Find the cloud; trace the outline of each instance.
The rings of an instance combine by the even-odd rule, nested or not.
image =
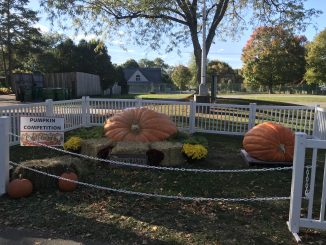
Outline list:
[[[40,30],[40,32],[43,33],[48,33],[49,32],[49,28],[46,26],[39,23],[37,23],[32,26],[35,28],[41,29]]]
[[[223,48],[218,49],[219,52],[222,52],[226,49]]]
[[[125,41],[124,41],[120,39],[115,39],[117,40],[113,40],[112,43],[112,44],[117,45],[125,45],[126,44]]]

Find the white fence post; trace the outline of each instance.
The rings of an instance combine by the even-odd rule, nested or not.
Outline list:
[[[313,132],[312,134],[313,138],[321,138],[319,132],[320,122],[317,120],[320,120],[320,117],[318,115],[319,111],[318,113],[318,107],[319,109],[320,105],[316,105],[315,107],[314,116]]]
[[[136,107],[138,108],[142,107],[142,100],[143,99],[139,98],[137,99],[136,100]]]
[[[249,106],[250,106],[249,115],[248,126],[248,130],[249,130],[255,126],[256,116],[256,107],[257,107],[256,103],[250,103]]]
[[[46,105],[46,116],[51,117],[52,117],[54,113],[53,110],[53,101],[52,99],[48,99],[45,101]]]
[[[7,187],[9,180],[9,140],[10,118],[6,116],[2,117],[0,117],[0,146],[1,144],[0,151],[0,195],[2,195],[6,193]]]
[[[189,122],[189,129],[190,133],[194,133],[195,131],[195,127],[196,111],[196,103],[195,101],[191,101],[190,103],[190,107]]]
[[[85,127],[89,126],[90,124],[90,100],[89,96],[83,96],[82,99],[82,126]]]
[[[295,135],[295,143],[293,163],[292,181],[291,188],[291,196],[290,203],[289,218],[288,225],[289,229],[294,235],[298,239],[299,239],[298,235],[299,229],[301,210],[301,205],[302,201],[304,170],[305,166],[305,160],[306,140],[307,136],[305,133],[297,132]]]

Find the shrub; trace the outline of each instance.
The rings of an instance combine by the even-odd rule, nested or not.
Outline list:
[[[206,147],[200,144],[191,144],[185,143],[182,148],[182,152],[190,159],[193,160],[197,160],[202,159],[206,157],[208,153],[208,151]]]
[[[184,144],[201,145],[202,145],[207,148],[208,148],[208,142],[206,138],[202,136],[192,136],[188,138],[183,141]]]
[[[81,147],[81,138],[76,136],[72,136],[69,140],[64,143],[64,149],[70,151],[79,151]]]
[[[6,87],[0,87],[0,94],[4,94],[5,95],[13,93],[11,89]]]

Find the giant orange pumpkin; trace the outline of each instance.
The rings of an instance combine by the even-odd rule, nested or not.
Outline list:
[[[125,109],[123,112],[112,117],[107,120],[104,126],[104,132],[106,137],[115,141],[129,141],[150,142],[164,140],[177,132],[177,128],[176,126],[167,115],[159,113],[149,109],[145,108],[132,108],[130,109]]]
[[[292,131],[284,126],[269,122],[265,122],[254,127],[245,134],[243,142],[243,146],[247,153],[254,158],[265,161],[280,162],[293,161],[294,143],[294,135]]]
[[[12,198],[18,198],[25,197],[29,196],[32,192],[33,190],[33,186],[31,181],[27,179],[21,178],[21,175],[20,178],[12,180],[8,185],[7,191],[8,195]]]
[[[77,185],[76,183],[61,179],[59,179],[58,184],[60,190],[63,191],[67,192],[72,191],[76,189]],[[66,172],[62,174],[61,175],[60,177],[71,180],[76,181],[78,180],[78,176],[73,172]]]

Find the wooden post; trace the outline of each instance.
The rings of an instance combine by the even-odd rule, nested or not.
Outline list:
[[[7,188],[9,181],[9,140],[10,118],[6,116],[2,117],[0,117],[0,167],[0,195],[2,195],[6,193]]]
[[[291,194],[290,205],[289,216],[288,227],[295,237],[297,241],[299,238],[297,234],[299,231],[300,217],[301,213],[302,193],[304,173],[305,158],[306,142],[307,134],[299,132],[295,134],[295,143],[293,163],[292,179],[291,190]]]

